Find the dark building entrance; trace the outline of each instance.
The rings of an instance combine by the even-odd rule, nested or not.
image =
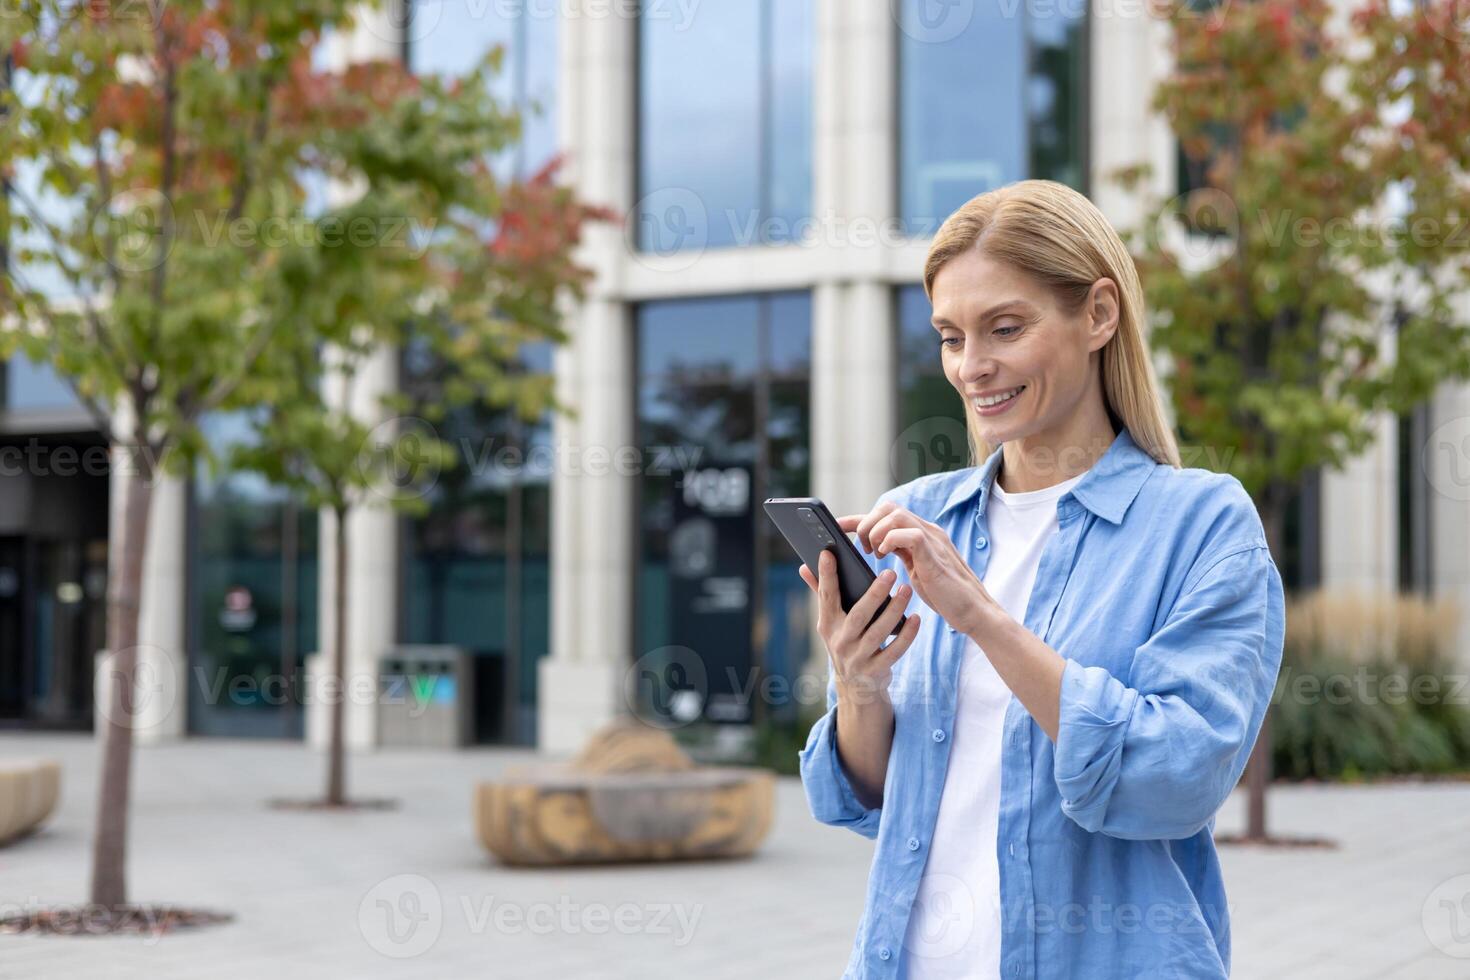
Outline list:
[[[105,644],[109,485],[106,446],[97,435],[0,436],[0,727],[83,729],[91,728],[94,656]]]

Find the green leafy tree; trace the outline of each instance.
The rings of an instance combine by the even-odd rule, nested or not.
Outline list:
[[[1255,0],[1227,5],[1203,16],[1185,10],[1171,23],[1175,71],[1159,85],[1152,105],[1168,119],[1188,158],[1202,163],[1203,186],[1152,209],[1147,229],[1132,239],[1154,317],[1153,346],[1172,362],[1170,386],[1183,444],[1206,448],[1254,494],[1273,554],[1283,562],[1284,521],[1292,490],[1308,470],[1339,467],[1372,444],[1374,413],[1403,413],[1425,400],[1442,381],[1470,377],[1470,326],[1454,310],[1470,283],[1470,184],[1470,41],[1449,0],[1395,8],[1385,0],[1372,0],[1354,11],[1344,30],[1329,27],[1332,5],[1324,0]],[[1249,767],[1248,839],[1265,839],[1270,736],[1269,715]],[[1149,173],[1145,164],[1118,173],[1125,186],[1134,186]]]
[[[210,452],[199,419],[216,410],[264,413],[271,438],[292,452],[274,464],[328,507],[351,496],[344,457],[369,480],[374,465],[358,458],[363,432],[338,412],[308,418],[322,359],[347,366],[415,321],[459,367],[454,394],[542,404],[547,384],[510,377],[510,353],[529,337],[562,337],[556,301],[586,277],[571,258],[582,221],[601,213],[578,204],[549,167],[527,182],[498,182],[488,159],[518,136],[518,120],[490,98],[485,82],[496,57],[460,83],[416,79],[399,63],[370,62],[330,71],[313,64],[312,54],[325,34],[353,26],[347,0],[180,0],[124,3],[29,0],[0,19],[0,51],[8,54],[8,84],[0,100],[0,232],[8,252],[0,289],[0,358],[20,352],[56,368],[111,442],[133,458],[123,485],[123,523],[109,581],[108,643],[116,681],[104,717],[91,900],[110,909],[123,908],[138,618],[152,489],[159,475],[185,473]]]

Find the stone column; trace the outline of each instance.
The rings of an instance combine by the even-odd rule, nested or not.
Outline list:
[[[620,228],[601,226],[590,229],[580,259],[596,273],[585,302],[569,310],[566,322],[571,341],[553,357],[559,398],[577,411],[577,418],[556,417],[553,432],[557,461],[551,487],[552,525],[550,654],[538,664],[538,748],[560,755],[578,751],[591,733],[625,709],[625,676],[634,659],[635,497],[636,467],[626,466],[635,436],[633,336],[630,308],[620,297],[621,267],[627,250]],[[636,19],[619,16],[592,16],[576,11],[560,21],[559,144],[572,149],[565,177],[582,199],[627,213],[633,204],[635,142]]]
[[[825,262],[813,296],[811,404],[812,494],[823,499],[836,516],[868,510],[882,493],[896,484],[890,461],[896,421],[896,332],[894,285],[885,277],[886,255],[896,214],[895,122],[897,26],[886,4],[851,4],[836,0],[818,0],[814,92],[814,212],[826,238],[815,247],[834,253]],[[824,674],[827,653],[815,631],[815,614],[808,671]]]
[[[347,532],[347,584],[346,629],[344,742],[349,749],[361,749],[376,746],[375,692],[378,658],[397,641],[398,573],[398,516],[385,501],[371,497],[349,514]],[[391,423],[380,399],[398,387],[398,351],[380,346],[361,366],[349,391],[332,375],[325,394],[332,409],[349,411],[372,426]],[[353,32],[335,38],[327,53],[331,63],[343,65],[362,60],[396,58],[400,56],[403,9],[392,0],[382,10],[364,9]],[[336,520],[328,510],[319,514],[318,637],[316,652],[307,656],[307,675],[320,679],[330,669],[326,654],[330,650],[336,622]],[[326,748],[330,717],[321,682],[311,681],[305,713],[306,740],[313,748]],[[375,438],[390,439],[393,433],[386,427],[375,431]],[[347,193],[344,188],[332,187],[329,195]]]

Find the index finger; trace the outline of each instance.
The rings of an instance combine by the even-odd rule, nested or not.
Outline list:
[[[834,624],[841,621],[842,612],[837,583],[837,564],[835,554],[829,549],[824,548],[818,559],[818,589],[819,601],[827,618]]]

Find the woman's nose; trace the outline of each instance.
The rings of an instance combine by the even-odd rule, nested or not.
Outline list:
[[[968,384],[976,384],[986,378],[994,376],[996,372],[996,365],[994,359],[987,355],[966,358],[961,366],[961,380]]]

